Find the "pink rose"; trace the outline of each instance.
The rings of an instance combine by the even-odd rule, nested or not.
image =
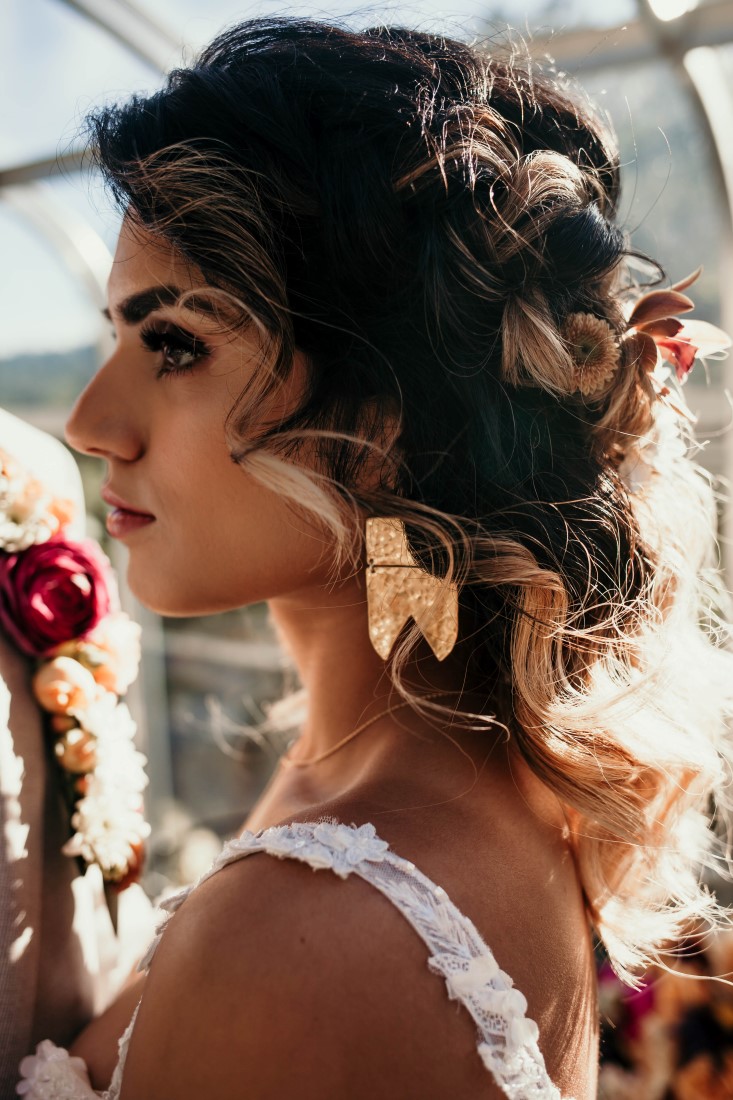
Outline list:
[[[33,656],[42,657],[63,642],[82,636],[94,628],[111,609],[115,598],[114,580],[108,560],[93,540],[69,541],[52,539],[20,552],[0,555],[0,627],[23,653]]]

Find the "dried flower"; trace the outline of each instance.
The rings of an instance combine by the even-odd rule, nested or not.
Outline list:
[[[614,331],[607,322],[589,313],[572,313],[566,317],[561,333],[574,364],[569,386],[569,392],[579,392],[585,396],[593,396],[601,392],[614,377],[620,363],[620,348]]]

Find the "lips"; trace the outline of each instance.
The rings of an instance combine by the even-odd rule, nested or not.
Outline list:
[[[113,508],[121,511],[150,519],[156,518],[152,514],[137,507],[123,499],[106,487],[101,490],[102,499]]]
[[[155,516],[138,508],[104,486],[101,493],[102,498],[112,509],[106,516],[105,524],[108,532],[113,538],[122,539],[154,523],[156,518]]]

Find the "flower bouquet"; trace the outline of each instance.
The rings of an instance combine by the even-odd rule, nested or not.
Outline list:
[[[81,869],[93,863],[100,867],[113,920],[116,894],[141,876],[144,841],[150,830],[144,818],[142,793],[147,783],[144,756],[134,747],[135,723],[121,698],[137,674],[140,657],[140,629],[121,609],[112,567],[95,541],[66,538],[65,529],[72,519],[73,503],[55,498],[7,453],[0,449],[0,629],[20,652],[36,663],[31,686],[44,717],[70,819],[70,837],[62,851],[79,860]]]

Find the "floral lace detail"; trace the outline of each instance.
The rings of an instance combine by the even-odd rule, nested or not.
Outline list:
[[[100,1096],[91,1087],[85,1062],[80,1058],[70,1056],[67,1051],[56,1046],[49,1040],[44,1040],[37,1045],[36,1054],[25,1057],[20,1064],[22,1079],[16,1086],[16,1093],[30,1100],[83,1100]]]
[[[513,986],[512,978],[500,969],[491,951],[487,947],[483,955],[467,956],[461,953],[447,952],[432,956],[428,962],[429,970],[444,976],[449,998],[461,1001],[472,1015],[483,1037],[477,1048],[481,1058],[511,1100],[525,1100],[531,1097],[546,1100],[561,1100],[561,1092],[548,1080],[543,1058],[538,1045],[539,1030],[536,1022],[526,1016],[527,1002],[523,994]]]
[[[429,949],[428,968],[444,978],[449,998],[461,1002],[477,1024],[477,1052],[508,1100],[564,1100],[550,1079],[538,1043],[538,1025],[527,1016],[527,1000],[500,966],[471,921],[455,907],[442,887],[437,886],[410,862],[395,855],[370,823],[359,827],[325,819],[318,822],[278,826],[255,833],[248,831],[226,844],[208,872],[195,884],[167,898],[161,905],[166,914],[139,969],[147,970],[170,916],[182,905],[192,890],[228,864],[261,851],[279,858],[294,858],[310,865],[314,870],[329,869],[344,879],[355,873],[383,893],[407,919]],[[67,1091],[42,1092],[37,1070],[25,1092],[26,1100],[86,1100],[91,1097],[118,1100],[127,1050],[135,1022],[134,1017],[120,1043],[120,1059],[108,1094],[94,1093],[70,1067],[64,1070],[70,1085]],[[53,1056],[66,1057],[66,1067],[78,1062],[48,1043]]]
[[[228,864],[259,851],[281,858],[293,858],[309,864],[314,870],[329,869],[343,878],[354,872],[385,894],[408,920],[432,952],[428,960],[429,970],[444,977],[449,997],[463,1003],[478,1026],[478,1054],[509,1100],[562,1100],[561,1094],[548,1076],[538,1042],[538,1024],[526,1016],[527,1000],[500,966],[470,920],[455,907],[442,887],[436,886],[409,861],[396,856],[378,836],[371,822],[359,827],[327,819],[316,823],[299,823],[274,827],[255,833],[248,831],[226,844],[210,870],[198,881],[202,882]],[[163,902],[167,915],[141,968],[148,966],[170,915],[177,910],[195,887],[189,887]]]

